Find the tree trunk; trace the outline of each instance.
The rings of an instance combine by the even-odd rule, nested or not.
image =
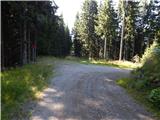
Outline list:
[[[24,39],[23,43],[24,47],[23,56],[23,64],[26,64],[27,62],[27,38],[25,37],[27,37],[26,33],[27,35],[26,24],[26,20],[24,23]]]
[[[37,52],[36,54],[37,46],[37,42],[36,44],[37,36],[37,30],[35,30],[35,35],[34,40],[32,44],[32,61],[35,62],[36,60],[36,56]],[[34,46],[34,47],[33,48],[33,46]]]
[[[104,46],[104,59],[106,59],[106,45],[107,39],[105,37]]]
[[[4,31],[2,31],[1,44],[1,70],[3,71],[5,67],[4,61],[5,63],[4,56],[4,40],[3,35],[4,37]],[[3,30],[5,29],[4,27]],[[0,22],[0,24],[1,24],[1,23]],[[1,34],[1,33],[0,32],[0,34]]]
[[[31,57],[30,59],[31,55],[31,48],[30,44],[31,46],[30,35],[30,31],[28,29],[28,63],[30,63]]]
[[[125,17],[124,19],[125,15],[123,14],[122,27],[121,37],[120,46],[119,59],[120,62],[122,59],[123,46],[123,42],[124,30],[124,21]]]
[[[20,59],[20,65],[23,65],[23,40],[24,42],[23,37],[23,31],[22,27],[23,29],[23,24],[21,24],[20,29],[20,56],[19,61]]]

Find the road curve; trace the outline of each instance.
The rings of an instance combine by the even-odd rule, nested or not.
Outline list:
[[[51,80],[51,82],[48,88],[44,90],[42,99],[36,103],[33,108],[32,113],[31,120],[153,120],[150,113],[147,112],[143,107],[144,106],[139,105],[126,93],[124,89],[115,84],[115,80],[121,77],[125,77],[129,76],[130,71],[122,69],[103,66],[94,65],[88,64],[90,65],[80,64],[75,62],[63,61],[55,61],[55,71],[56,75]]]

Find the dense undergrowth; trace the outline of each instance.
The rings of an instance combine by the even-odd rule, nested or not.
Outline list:
[[[1,97],[2,107],[2,116],[1,116],[3,120],[9,120],[15,118],[21,119],[21,117],[25,115],[23,115],[22,107],[27,101],[36,99],[37,97],[37,93],[43,90],[47,85],[49,81],[49,77],[52,75],[53,71],[53,58],[49,57],[42,57],[44,58],[39,58],[36,63],[32,64],[28,64],[18,68],[13,68],[9,70],[5,71],[1,73],[1,86],[2,92],[1,91],[2,99]]]

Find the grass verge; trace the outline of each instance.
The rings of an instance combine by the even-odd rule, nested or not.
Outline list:
[[[64,59],[78,62],[85,64],[90,64],[101,65],[105,66],[104,65],[112,67],[124,68],[129,69],[134,69],[141,66],[142,65],[138,63],[134,63],[129,61],[117,61],[119,60],[110,61],[101,59],[99,60],[89,60],[86,58],[81,58],[70,56],[68,56]]]
[[[37,98],[38,93],[44,89],[48,85],[49,79],[53,73],[53,60],[55,60],[51,57],[40,57],[42,58],[38,58],[37,62],[33,64],[28,64],[18,68],[13,68],[9,70],[5,71],[1,73],[1,92],[2,98],[1,96],[2,108],[2,119],[7,120],[9,120],[15,118],[15,117],[21,119],[21,118],[23,115],[22,107],[25,102],[26,104],[26,102]]]
[[[136,100],[141,104],[144,105],[144,106],[146,109],[147,110],[152,113],[153,113],[153,115],[157,120],[160,119],[160,109],[156,106],[151,103],[148,99],[148,96],[152,89],[151,88],[147,88],[139,90],[138,90],[134,88],[132,88],[132,84],[134,83],[134,80],[130,78],[124,78],[116,81],[118,85],[119,85],[126,89],[129,94]]]

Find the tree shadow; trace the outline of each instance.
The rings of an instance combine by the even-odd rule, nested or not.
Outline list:
[[[145,119],[149,120],[152,119],[150,114],[143,109],[143,107],[138,105],[135,101],[130,98],[122,88],[116,85],[115,84],[115,79],[117,79],[118,75],[118,74],[114,76],[114,77],[110,75],[111,73],[105,74],[107,73],[97,73],[95,74],[94,72],[89,75],[88,74],[84,74],[79,78],[77,78],[76,82],[72,85],[66,89],[65,84],[67,87],[68,83],[62,81],[63,85],[57,86],[59,85],[52,85],[44,91],[43,99],[36,103],[36,108],[32,108],[34,109],[31,119],[34,120],[130,120],[132,119],[137,120],[141,120]],[[73,82],[71,79],[71,81],[66,79],[69,82]],[[82,78],[86,78],[85,80]]]

